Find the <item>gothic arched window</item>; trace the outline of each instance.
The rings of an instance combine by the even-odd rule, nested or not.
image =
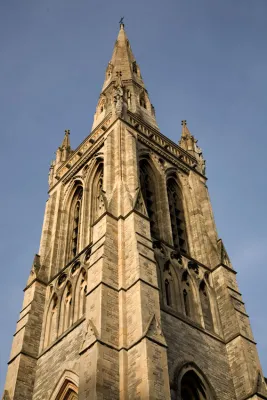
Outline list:
[[[171,306],[172,304],[171,287],[171,285],[169,279],[165,279],[164,286],[165,286],[165,290],[166,302],[168,306]]]
[[[57,335],[58,305],[58,298],[56,294],[54,294],[52,298],[49,306],[47,315],[45,331],[44,342],[44,347],[46,347],[56,339]]]
[[[93,216],[93,222],[99,218],[102,214],[105,209],[105,207],[102,193],[103,187],[103,165],[101,162],[98,167],[94,180],[93,187],[93,208],[92,212]]]
[[[79,275],[76,286],[75,295],[75,303],[74,308],[75,306],[74,317],[74,322],[79,319],[84,315],[85,311],[85,303],[86,297],[87,285],[86,270],[82,269]]]
[[[182,202],[182,195],[180,189],[177,184],[174,178],[167,179],[167,188],[169,208],[171,223],[173,242],[175,248],[183,252],[187,252],[187,245],[185,228],[183,207]]]
[[[209,296],[207,291],[205,282],[203,281],[202,281],[199,288],[200,298],[202,310],[202,313],[204,321],[205,328],[208,330],[213,330],[213,322],[210,304]]]
[[[132,64],[132,68],[134,73],[137,73],[138,72],[137,68],[137,64],[135,60]]]
[[[181,383],[181,399],[184,400],[206,400],[208,399],[204,384],[203,384],[201,380],[196,373],[192,370],[191,370],[187,372],[186,372],[183,377]]]
[[[140,160],[140,178],[141,190],[150,222],[150,226],[151,236],[155,239],[159,237],[158,229],[157,212],[156,208],[155,189],[155,184],[154,175],[152,169],[149,164],[147,160]]]
[[[79,238],[80,234],[81,214],[82,206],[83,188],[80,186],[78,186],[73,197],[70,209],[69,228],[69,250],[68,255],[69,253],[68,261],[72,260],[78,253],[79,251]]]
[[[190,281],[188,276],[188,272],[184,272],[182,278],[182,294],[183,300],[184,312],[186,316],[191,317],[192,315],[192,306],[193,308],[192,299],[192,291]]]
[[[62,296],[60,309],[59,330],[59,335],[60,335],[70,327],[72,322],[72,317],[71,313],[72,307],[72,286],[70,282],[67,282]]]
[[[140,106],[146,109],[147,108],[145,96],[144,92],[143,91],[140,95]]]

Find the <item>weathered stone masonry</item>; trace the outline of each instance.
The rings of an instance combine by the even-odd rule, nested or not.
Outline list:
[[[187,126],[186,121],[182,121],[182,135],[178,146],[160,132],[151,102],[122,23],[111,60],[108,65],[91,132],[75,151],[71,149],[69,131],[65,131],[64,139],[49,170],[49,193],[45,213],[39,253],[35,257],[26,287],[23,306],[14,336],[3,400],[98,400],[132,400],[136,399],[171,400],[224,400],[267,399],[267,391],[249,321],[237,284],[235,273],[221,239],[218,238],[206,184],[205,163],[202,152]]]

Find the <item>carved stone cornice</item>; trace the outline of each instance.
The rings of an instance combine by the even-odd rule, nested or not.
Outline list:
[[[177,167],[182,170],[187,174],[189,174],[190,170],[190,168],[188,167],[177,159],[176,159],[169,154],[165,151],[159,146],[151,141],[151,140],[146,138],[141,135],[138,135],[138,140],[143,143],[159,155],[163,157]]]

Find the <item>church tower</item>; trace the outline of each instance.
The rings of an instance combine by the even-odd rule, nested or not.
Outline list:
[[[65,136],[50,167],[49,178],[49,195],[46,206],[39,253],[35,257],[24,292],[24,300],[13,341],[3,399],[8,400],[223,400],[267,399],[267,391],[249,321],[236,280],[236,275],[222,241],[217,235],[206,183],[204,158],[195,138],[189,131],[186,121],[182,121],[182,132],[179,144],[174,143],[160,132],[153,107],[122,23],[111,59],[107,67],[104,83],[97,105],[91,133],[74,151],[71,147],[69,131],[65,131]]]

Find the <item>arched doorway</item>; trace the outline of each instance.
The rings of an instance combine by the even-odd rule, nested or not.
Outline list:
[[[56,400],[78,400],[78,389],[76,385],[74,383],[67,380],[65,380],[58,394],[55,399]]]
[[[181,399],[184,400],[208,400],[209,398],[206,391],[205,387],[203,383],[197,374],[192,370],[190,370],[183,375],[181,382]]]

